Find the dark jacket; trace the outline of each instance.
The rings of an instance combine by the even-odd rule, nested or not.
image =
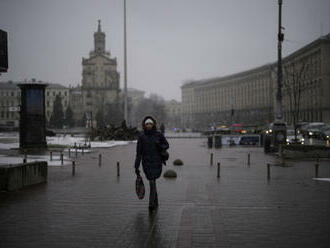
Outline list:
[[[160,152],[169,148],[169,145],[164,135],[157,131],[155,119],[150,116],[144,118],[142,123],[143,129],[138,138],[136,153],[135,168],[138,169],[140,165],[142,159],[142,164],[143,170],[148,180],[156,179],[160,177],[162,170],[162,162]],[[153,129],[149,131],[145,129],[144,123],[147,118],[153,119],[154,123]]]

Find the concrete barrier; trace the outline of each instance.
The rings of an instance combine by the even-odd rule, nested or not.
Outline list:
[[[282,147],[282,154],[283,158],[295,159],[306,158],[330,158],[330,147],[323,146],[317,145],[311,146],[313,145],[286,145]]]
[[[10,191],[14,191],[30,185],[32,185],[47,182],[48,166],[47,161],[42,161],[38,162],[33,162],[22,164],[9,165],[5,165],[0,167],[0,190]]]

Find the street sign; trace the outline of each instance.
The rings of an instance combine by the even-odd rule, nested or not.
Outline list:
[[[9,112],[19,112],[20,111],[20,107],[19,106],[15,106],[13,107],[9,107]]]

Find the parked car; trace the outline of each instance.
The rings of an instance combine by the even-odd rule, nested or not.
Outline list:
[[[322,133],[321,130],[325,125],[325,123],[321,122],[314,122],[310,123],[302,129],[302,133],[304,137],[313,138],[320,138]]]
[[[325,140],[330,140],[330,125],[326,125],[328,126],[324,126],[321,131],[321,138]]]
[[[242,145],[256,145],[260,144],[260,138],[259,136],[255,136],[245,135],[240,138],[239,144]]]
[[[303,134],[299,134],[297,133],[296,139],[295,136],[294,129],[287,129],[287,134],[286,143],[289,144],[304,144],[304,139],[302,135]]]

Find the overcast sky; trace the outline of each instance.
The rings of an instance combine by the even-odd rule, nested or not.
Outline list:
[[[161,95],[166,99],[174,99],[181,100],[181,86],[184,81],[223,76],[277,61],[278,0],[127,0],[128,64],[128,86]],[[9,72],[0,75],[0,81],[11,80],[15,81],[34,78],[49,82],[62,84],[67,86],[81,84],[82,57],[88,57],[89,51],[93,49],[93,34],[97,28],[97,20],[102,19],[102,29],[106,34],[106,49],[111,51],[111,57],[117,57],[119,71],[121,75],[121,88],[123,84],[123,0],[0,0],[0,28],[8,32],[9,38]],[[330,0],[283,0],[283,25],[285,29],[285,41],[283,45],[283,56],[296,50],[323,35],[330,33]]]

